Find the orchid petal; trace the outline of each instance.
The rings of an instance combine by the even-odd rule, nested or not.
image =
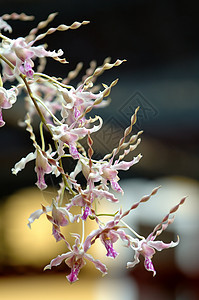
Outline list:
[[[17,175],[18,172],[25,168],[26,163],[30,161],[35,159],[36,157],[36,152],[32,153],[33,152],[29,153],[26,157],[22,158],[19,162],[15,164],[14,168],[11,169],[12,173],[15,175]]]
[[[98,230],[93,230],[87,237],[85,240],[84,245],[84,250],[86,253],[91,246],[91,242],[94,237],[98,235],[101,231],[101,229],[96,229]]]
[[[10,34],[12,31],[12,29],[10,25],[0,17],[0,30],[3,29],[4,31],[8,31]]]
[[[77,277],[80,271],[80,266],[78,265],[76,266],[75,266],[71,269],[71,273],[67,276],[66,275],[67,280],[71,283],[75,282],[80,279],[77,278],[79,277]]]
[[[1,107],[0,110],[0,127],[4,126],[5,125],[5,121],[4,123]]]
[[[31,214],[29,218],[28,217],[28,221],[29,221],[27,225],[28,225],[31,230],[31,225],[35,220],[36,219],[37,219],[45,212],[41,209],[39,209],[37,210]],[[52,209],[52,207],[51,206],[47,206],[46,208],[46,212],[50,212]]]
[[[35,55],[35,56],[40,57],[55,57],[63,55],[63,52],[60,48],[57,53],[54,49],[54,51],[46,51],[43,46],[38,46],[36,47],[31,47],[31,49]]]
[[[84,222],[86,220],[88,216],[92,214],[91,210],[89,206],[86,206],[83,214],[81,218]]]
[[[110,182],[111,184],[112,189],[118,192],[121,192],[123,194],[124,193],[122,189],[118,183],[119,182],[113,180]]]
[[[42,209],[40,209],[36,210],[36,211],[32,213],[28,219],[29,223],[28,221],[28,224],[27,224],[30,229],[31,229],[31,224],[36,220],[34,219],[39,219],[40,216],[44,213]]]
[[[152,262],[150,258],[146,257],[144,263],[144,265],[147,271],[152,271],[153,272],[153,276],[157,275],[156,274],[156,271],[155,270]]]
[[[130,167],[139,162],[142,156],[140,154],[136,157],[133,157],[135,158],[131,161],[130,162],[124,161],[121,162],[113,165],[113,167],[114,167],[118,170],[128,170]]]
[[[107,251],[107,252],[106,256],[109,257],[115,258],[118,254],[113,247],[113,243],[112,243],[111,239],[107,239],[109,238],[105,239],[104,238],[103,243],[104,245]]]
[[[132,268],[137,264],[140,262],[139,257],[139,252],[135,252],[134,259],[134,261],[132,262],[127,262],[127,268]]]
[[[171,241],[170,243],[165,243],[161,241],[149,241],[148,244],[149,245],[159,251],[163,251],[161,250],[166,249],[174,247],[178,245],[179,243],[179,236],[176,242]]]
[[[94,263],[94,264],[96,268],[97,269],[103,273],[103,275],[106,275],[108,270],[107,269],[106,265],[101,262],[97,259],[98,260],[94,259],[91,255],[85,253],[84,256],[84,257],[93,263]]]
[[[57,266],[61,264],[63,260],[68,259],[72,256],[73,256],[73,253],[69,252],[65,253],[61,255],[58,255],[57,257],[51,260],[50,264],[45,266],[44,269],[44,270],[51,269],[53,266]]]
[[[113,194],[107,191],[101,190],[93,189],[93,191],[92,191],[96,198],[97,197],[102,198],[106,198],[108,201],[115,202],[115,203],[119,201]]]

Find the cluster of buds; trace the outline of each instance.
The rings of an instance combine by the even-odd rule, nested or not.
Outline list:
[[[114,248],[114,244],[119,239],[134,251],[134,260],[127,263],[127,268],[134,267],[139,261],[139,255],[143,256],[145,269],[156,274],[152,261],[155,250],[159,251],[178,245],[179,239],[175,242],[165,243],[161,241],[155,241],[156,237],[172,223],[174,219],[173,214],[185,200],[185,197],[168,213],[147,238],[141,236],[125,222],[125,217],[134,210],[142,203],[148,201],[152,195],[156,194],[159,188],[155,188],[151,193],[132,205],[127,211],[119,210],[111,214],[97,213],[97,206],[103,200],[115,203],[119,202],[119,194],[124,194],[119,182],[119,171],[129,169],[141,159],[141,154],[134,157],[129,161],[125,160],[127,155],[131,153],[139,144],[141,131],[132,135],[132,130],[137,118],[138,107],[135,111],[130,121],[130,125],[126,128],[122,137],[118,142],[118,146],[99,160],[93,158],[94,152],[92,134],[98,132],[104,123],[100,116],[90,117],[89,113],[93,108],[104,107],[109,103],[107,98],[118,80],[114,80],[109,86],[104,84],[100,86],[94,85],[96,80],[104,71],[120,65],[126,60],[117,59],[113,64],[108,57],[101,66],[97,67],[95,63],[91,64],[85,75],[76,87],[70,85],[70,81],[77,77],[82,67],[81,63],[63,79],[50,76],[44,73],[46,58],[50,57],[64,64],[68,62],[62,57],[63,53],[62,49],[50,51],[46,50],[46,45],[34,45],[48,35],[58,31],[75,29],[90,22],[74,22],[71,26],[61,25],[55,28],[49,28],[45,33],[37,34],[39,30],[44,28],[55,18],[56,12],[30,31],[26,37],[19,37],[15,39],[11,39],[0,32],[1,43],[0,48],[0,60],[2,68],[2,76],[0,80],[0,126],[5,126],[1,110],[11,108],[23,90],[26,91],[25,104],[25,117],[23,123],[30,135],[34,150],[15,164],[11,172],[16,175],[32,160],[35,161],[35,171],[37,175],[37,187],[41,190],[48,188],[45,179],[46,174],[51,174],[59,179],[59,184],[56,197],[49,206],[44,206],[31,214],[28,221],[28,225],[31,229],[31,224],[44,213],[52,226],[52,233],[56,241],[63,241],[68,251],[54,258],[44,269],[49,269],[60,264],[64,260],[71,271],[66,280],[72,283],[76,281],[81,268],[86,264],[86,260],[93,262],[94,266],[103,274],[107,274],[107,267],[99,260],[91,256],[88,251],[97,240],[101,241],[107,252],[106,256],[115,259],[118,254]],[[6,21],[10,19],[30,20],[34,17],[21,14],[14,13],[10,15],[3,15],[0,19],[0,30],[11,32],[12,28]],[[70,223],[80,223],[82,230],[81,234],[73,233],[74,245],[70,244],[63,233],[62,227],[66,226]],[[41,143],[37,142],[33,127],[35,116],[39,114],[40,120],[39,130]],[[89,218],[95,225],[96,229],[85,236],[85,226]],[[75,167],[73,171],[66,170],[64,161],[73,159]],[[50,134],[52,142],[47,148],[45,135],[46,131]],[[4,83],[17,82],[18,83],[8,89],[3,88]],[[84,184],[76,178],[81,173],[84,177]],[[109,217],[108,223],[104,223],[104,215]],[[67,192],[67,203],[64,202],[64,196]],[[35,60],[38,60],[36,69],[35,71]],[[83,146],[82,140],[86,141]]]

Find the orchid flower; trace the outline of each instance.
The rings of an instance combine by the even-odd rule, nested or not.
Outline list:
[[[51,206],[46,207],[42,205],[42,209],[39,209],[32,213],[28,219],[28,224],[29,228],[31,228],[31,224],[43,214],[45,213],[48,219],[52,224],[52,233],[54,237],[57,242],[61,240],[62,238],[60,234],[60,226],[65,227],[63,226],[67,226],[69,223],[74,223],[74,222],[79,220],[79,215],[74,216],[64,207],[59,207],[57,201],[52,200],[54,201],[53,202]],[[46,213],[51,212],[52,212],[52,216],[51,216]]]
[[[131,268],[133,267],[140,262],[139,258],[140,254],[144,257],[144,265],[146,270],[148,271],[152,271],[154,276],[156,275],[156,271],[154,267],[152,262],[152,258],[156,251],[154,250],[160,251],[177,246],[179,243],[179,237],[177,237],[177,241],[175,242],[171,241],[170,243],[165,243],[161,241],[155,241],[156,236],[161,234],[161,232],[167,228],[168,224],[171,224],[174,220],[174,216],[172,219],[168,219],[167,223],[165,224],[159,223],[154,229],[151,234],[149,234],[147,238],[141,238],[143,239],[139,240],[136,238],[129,237],[131,241],[131,248],[135,251],[134,260],[133,262],[128,262],[127,264],[127,268]],[[162,227],[159,231],[157,230],[161,225]]]
[[[2,86],[2,82],[0,77],[0,127],[4,126],[5,122],[3,119],[2,113],[2,109],[7,109],[11,108],[14,103],[15,103],[17,99],[16,97],[18,93],[17,89],[16,88],[12,88],[8,90],[7,90],[3,87]]]
[[[8,68],[4,69],[5,77],[12,78],[12,77],[20,74],[21,72],[28,77],[32,78],[34,73],[33,69],[34,65],[33,59],[37,57],[41,58],[42,57],[50,57],[55,58],[59,56],[63,55],[63,51],[59,48],[58,52],[54,51],[53,52],[49,51],[46,51],[44,47],[40,45],[38,46],[33,46],[34,41],[27,43],[25,39],[26,38],[20,37],[15,40],[9,40],[2,42],[1,54],[3,54],[8,60],[12,62],[15,67],[13,71],[6,74],[7,69]],[[5,63],[3,63],[3,66],[5,66]]]
[[[118,183],[119,177],[117,176],[118,172],[118,170],[127,170],[132,166],[137,163],[138,163],[142,156],[142,155],[139,154],[138,156],[133,158],[134,159],[129,162],[125,161],[119,162],[115,161],[112,165],[111,162],[111,161],[105,164],[101,164],[101,167],[99,171],[101,178],[103,184],[106,185],[107,180],[110,182],[112,189],[123,194],[123,190],[122,189]]]
[[[105,199],[111,202],[116,203],[118,202],[118,200],[113,194],[103,190],[102,189],[94,188],[90,189],[89,187],[85,190],[81,190],[78,195],[77,195],[72,198],[70,203],[66,205],[68,210],[70,210],[71,207],[76,206],[82,207],[84,208],[84,212],[82,216],[82,220],[86,220],[86,219],[88,216],[93,214],[92,205],[92,204],[96,199],[100,200],[101,199]]]
[[[45,267],[44,270],[50,269],[54,266],[57,266],[61,264],[64,259],[66,261],[65,262],[71,270],[70,274],[66,277],[69,282],[72,283],[78,280],[78,275],[82,267],[84,267],[86,263],[85,259],[91,261],[99,271],[101,271],[103,275],[107,275],[107,269],[105,265],[98,260],[94,259],[91,255],[87,254],[83,247],[81,247],[80,242],[80,236],[77,234],[72,235],[76,238],[75,243],[72,249],[70,247],[70,251],[61,255],[59,255],[55,258],[51,260],[50,264]]]
[[[37,174],[37,180],[36,184],[40,190],[42,190],[46,188],[47,186],[45,182],[44,175],[47,174],[54,172],[52,166],[48,163],[48,159],[47,157],[38,146],[34,153],[33,152],[29,153],[26,157],[22,158],[19,162],[15,164],[14,168],[11,170],[14,175],[17,175],[19,171],[20,171],[25,168],[26,163],[32,160],[36,160],[35,171]]]
[[[15,164],[14,168],[11,170],[13,174],[17,175],[19,171],[20,171],[25,168],[26,163],[30,161],[35,160],[35,171],[37,175],[37,180],[36,184],[41,191],[47,187],[44,177],[46,173],[47,174],[53,173],[57,178],[60,174],[60,173],[58,169],[58,160],[57,160],[53,158],[56,153],[57,152],[52,152],[52,149],[50,145],[47,151],[42,150],[40,146],[37,143],[35,139],[35,135],[34,135],[29,114],[27,114],[25,122],[27,126],[26,130],[29,131],[35,150],[34,154],[33,152],[29,153],[26,157],[23,157],[20,161]]]
[[[97,162],[93,161],[91,172],[89,172],[89,161],[86,157],[81,156],[77,164],[75,170],[69,175],[73,178],[74,178],[82,171],[83,174],[87,180],[91,180],[94,182],[101,182],[104,189],[107,189],[107,182],[108,180],[111,184],[112,189],[123,194],[123,190],[122,189],[118,183],[119,179],[118,174],[118,170],[127,170],[132,166],[137,163],[138,163],[142,156],[139,154],[138,156],[133,158],[134,159],[129,162],[125,161],[120,162],[116,161],[113,163],[102,160],[100,160]]]
[[[113,243],[115,243],[120,237],[123,241],[127,241],[130,246],[130,242],[129,238],[123,230],[121,230],[121,226],[117,225],[120,221],[121,216],[121,212],[120,212],[115,215],[114,220],[109,221],[105,226],[101,226],[96,230],[92,231],[87,237],[84,243],[85,247],[86,252],[87,251],[95,241],[99,237],[101,241],[105,247],[107,251],[106,257],[107,256],[108,257],[115,258],[118,254],[113,247]]]
[[[63,118],[67,118],[67,124],[71,124],[76,121],[79,117],[85,110],[87,107],[93,104],[94,100],[100,99],[102,96],[102,92],[95,94],[84,89],[84,85],[82,84],[76,89],[72,87],[71,85],[69,90],[58,86],[57,88],[60,92],[64,101],[62,109],[62,114]],[[101,107],[105,106],[108,102],[107,100],[102,100],[100,104],[96,105],[97,107]],[[85,117],[81,117],[83,118],[79,119],[78,123],[84,123],[85,119]]]
[[[55,126],[51,124],[48,124],[52,131],[53,135],[53,139],[59,143],[59,147],[58,152],[60,156],[64,155],[64,153],[63,149],[66,144],[69,148],[69,151],[73,159],[79,159],[80,157],[79,153],[76,146],[76,142],[80,139],[81,139],[87,135],[88,135],[88,132],[91,133],[98,131],[101,128],[102,124],[102,120],[99,116],[94,119],[89,119],[91,120],[90,122],[94,120],[99,120],[99,125],[95,125],[91,128],[82,127],[74,128],[74,123],[69,126],[67,125],[69,124],[64,124]]]
[[[27,222],[30,228],[34,221],[44,214],[52,226],[52,234],[56,241],[65,242],[68,252],[57,256],[43,269],[46,270],[59,265],[64,261],[70,269],[70,274],[65,277],[71,283],[77,281],[80,270],[85,266],[87,260],[91,261],[94,265],[104,276],[107,272],[107,267],[100,261],[87,253],[98,238],[106,249],[106,256],[115,259],[119,253],[113,247],[120,238],[128,248],[135,250],[134,261],[127,263],[127,268],[134,267],[139,261],[140,254],[144,257],[144,265],[147,271],[152,271],[155,277],[156,272],[152,262],[153,255],[158,251],[177,246],[180,238],[175,242],[166,243],[154,240],[173,222],[174,218],[170,218],[170,214],[174,213],[185,200],[185,197],[173,208],[146,238],[142,237],[122,219],[147,200],[158,191],[159,187],[153,189],[151,193],[142,197],[138,202],[132,204],[124,213],[121,207],[119,211],[108,213],[98,213],[98,206],[104,199],[113,203],[119,203],[119,197],[115,197],[116,192],[124,194],[119,182],[119,171],[125,171],[140,161],[142,155],[140,154],[130,159],[130,161],[125,161],[126,156],[138,146],[141,140],[139,136],[143,131],[132,134],[134,124],[136,123],[139,106],[131,117],[129,126],[124,130],[123,135],[120,139],[116,148],[99,160],[93,159],[94,150],[91,134],[97,132],[101,129],[103,122],[101,116],[87,117],[93,108],[106,106],[110,100],[103,100],[110,95],[112,87],[117,84],[118,79],[114,80],[110,85],[102,84],[103,88],[100,92],[100,86],[95,86],[96,79],[105,71],[121,64],[126,60],[117,59],[114,63],[110,63],[110,58],[105,59],[102,66],[96,67],[98,63],[90,64],[90,68],[86,70],[86,74],[76,88],[67,84],[78,75],[83,63],[78,64],[75,70],[69,72],[66,79],[52,77],[43,73],[46,61],[46,57],[50,57],[62,63],[66,63],[65,59],[59,58],[64,52],[60,49],[56,51],[47,51],[45,45],[34,46],[36,42],[57,31],[63,31],[76,28],[89,23],[88,21],[76,22],[69,26],[62,24],[55,28],[51,27],[45,32],[37,35],[38,31],[44,28],[53,20],[57,13],[49,15],[47,19],[39,23],[37,27],[33,28],[25,38],[19,37],[12,39],[5,36],[0,32],[0,61],[2,65],[3,80],[15,80],[19,83],[8,90],[3,87],[3,82],[0,74],[0,128],[5,124],[2,114],[2,110],[11,108],[16,101],[18,93],[23,88],[26,92],[25,102],[27,113],[24,123],[33,143],[34,150],[15,164],[11,172],[16,175],[23,169],[29,161],[34,161],[37,178],[36,184],[40,191],[48,187],[45,181],[46,174],[53,174],[60,179],[57,195],[48,206],[43,206],[31,214]],[[75,239],[74,246],[70,245],[62,232],[62,228],[72,223],[81,221],[81,237],[78,233],[71,234]],[[0,30],[11,32],[11,27],[4,21],[9,19],[32,20],[33,16],[14,13],[3,15],[0,19]],[[35,114],[40,117],[40,144],[37,143],[32,124]],[[85,224],[89,217],[97,227],[85,237]],[[47,149],[46,144],[45,129],[51,136],[51,143]],[[86,180],[85,185],[76,178],[81,171]],[[34,72],[34,62],[39,57],[39,63],[37,67],[37,72]],[[71,158],[76,165],[73,169],[68,168]],[[128,228],[136,237],[125,234]],[[87,137],[87,147],[80,141]],[[70,192],[65,204],[65,192]],[[78,212],[76,215],[72,212],[77,205]],[[106,217],[110,218],[105,222]],[[37,122],[33,125],[38,126]]]
[[[6,21],[1,18],[3,17],[0,17],[0,32],[3,28],[4,31],[8,31],[10,34],[12,32],[12,28],[11,27]]]

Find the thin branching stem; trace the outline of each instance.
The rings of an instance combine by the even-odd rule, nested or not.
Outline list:
[[[25,75],[21,73],[19,75],[23,82],[24,82],[27,92],[35,107],[40,117],[41,121],[45,126],[53,138],[53,134],[49,126],[48,125],[44,116],[38,105],[37,101],[32,92]],[[13,71],[15,68],[15,67],[7,58],[0,54],[0,59],[2,59]],[[66,177],[63,173],[62,175],[62,178],[66,187],[71,191],[71,189],[66,179]],[[59,164],[62,169],[63,169],[62,159],[60,157],[59,162]],[[56,150],[58,149],[58,145],[56,141],[54,141],[54,143]]]

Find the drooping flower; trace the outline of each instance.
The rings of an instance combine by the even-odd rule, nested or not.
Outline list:
[[[39,209],[32,213],[28,219],[28,224],[29,228],[31,228],[31,224],[43,214],[45,213],[48,219],[52,224],[52,233],[54,237],[57,242],[61,240],[62,238],[61,234],[60,233],[60,227],[63,226],[61,227],[67,226],[69,222],[72,223],[75,221],[78,221],[79,217],[79,215],[77,215],[73,216],[66,208],[67,207],[62,207],[58,206],[56,201],[53,200],[53,202],[51,206],[46,207],[42,205],[42,209]],[[52,212],[52,216],[51,216],[46,213],[51,212]]]
[[[171,219],[170,218],[166,224],[159,224],[158,224],[153,231],[146,239],[144,238],[140,240],[136,238],[129,237],[131,241],[130,246],[131,244],[131,248],[135,251],[134,257],[134,261],[132,262],[128,262],[127,264],[127,268],[131,268],[133,267],[140,262],[139,257],[141,254],[144,258],[144,265],[146,270],[148,271],[152,271],[154,276],[156,275],[156,271],[153,265],[152,261],[153,255],[154,255],[156,251],[154,250],[160,251],[177,246],[179,243],[179,237],[177,237],[177,241],[175,242],[171,241],[170,243],[165,243],[161,241],[155,241],[156,236],[161,234],[161,232],[167,228],[168,224],[170,224],[173,222],[174,218]],[[160,225],[163,227],[160,230],[156,230],[156,228],[160,228]]]
[[[36,162],[35,171],[37,174],[37,180],[36,184],[38,187],[38,188],[42,190],[46,188],[47,186],[44,179],[44,175],[52,172],[52,168],[50,164],[49,165],[48,160],[38,148],[36,151]]]
[[[69,282],[72,283],[78,280],[78,275],[82,267],[85,266],[86,262],[85,260],[89,260],[90,261],[95,265],[96,269],[97,269],[103,273],[103,275],[107,274],[107,269],[105,265],[98,260],[94,259],[91,255],[87,254],[83,247],[81,247],[80,242],[80,236],[77,234],[72,235],[76,238],[75,243],[72,248],[69,248],[70,251],[61,255],[59,255],[55,258],[51,260],[50,264],[45,267],[44,270],[50,269],[54,266],[57,266],[61,264],[64,259],[66,261],[65,262],[71,270],[70,274],[66,277]]]
[[[100,182],[102,185],[103,189],[104,189],[108,190],[107,183],[109,181],[113,190],[123,193],[123,191],[118,182],[120,178],[118,176],[118,171],[121,170],[127,170],[132,166],[137,163],[138,163],[142,156],[139,154],[138,156],[133,158],[133,160],[129,161],[130,162],[124,161],[120,162],[116,161],[112,164],[110,160],[110,162],[102,160],[92,162],[92,167],[91,171],[88,165],[89,164],[89,160],[82,156],[80,158],[74,170],[70,175],[73,179],[74,178],[82,171],[83,174],[87,180],[90,180],[94,182]]]
[[[92,231],[87,237],[85,241],[84,245],[85,250],[87,251],[95,241],[99,237],[102,243],[105,247],[107,251],[106,257],[116,258],[118,254],[114,248],[113,249],[113,245],[120,237],[123,241],[127,241],[129,246],[130,245],[129,238],[126,234],[121,228],[118,224],[120,220],[121,215],[121,211],[117,213],[113,220],[108,222],[105,226],[101,226],[96,230]]]
[[[99,125],[95,125],[91,128],[87,128],[83,126],[82,127],[74,128],[74,123],[69,126],[67,125],[69,124],[64,124],[55,126],[51,124],[48,124],[52,131],[53,135],[53,139],[58,142],[59,145],[58,152],[61,157],[64,153],[63,147],[64,148],[66,144],[69,148],[69,151],[73,159],[79,159],[80,157],[79,153],[76,146],[76,142],[84,137],[89,133],[92,133],[97,131],[101,128],[102,124],[102,119],[99,117],[97,117],[93,120],[99,120]],[[92,118],[91,121],[93,122]],[[89,122],[90,121],[86,122],[89,123]]]
[[[118,202],[118,199],[111,193],[107,191],[105,191],[96,187],[93,187],[91,190],[88,186],[87,189],[83,190],[80,191],[79,194],[78,194],[72,198],[70,203],[68,205],[67,203],[67,208],[69,211],[71,207],[76,206],[82,207],[86,210],[84,210],[83,219],[86,219],[88,215],[92,214],[91,213],[91,209],[92,205],[95,199],[101,200],[99,199],[105,199],[111,202],[116,203]]]
[[[38,187],[38,188],[42,190],[46,188],[47,186],[45,182],[44,175],[53,172],[53,168],[52,167],[48,162],[47,156],[44,156],[44,154],[38,146],[34,153],[32,152],[15,164],[14,168],[11,170],[14,175],[17,175],[19,171],[20,171],[25,168],[26,163],[32,160],[36,160],[35,171],[37,174],[37,180],[36,184]]]
[[[68,90],[59,86],[57,86],[58,92],[59,90],[64,101],[62,109],[62,114],[63,118],[67,119],[67,124],[71,124],[75,122],[85,110],[88,106],[91,106],[94,102],[96,100],[101,98],[103,94],[102,92],[95,94],[85,89],[83,84],[82,84],[76,89],[72,86],[70,86],[70,90]],[[100,104],[99,104],[94,107],[103,107],[109,103],[110,102],[106,100],[102,100]],[[79,119],[78,123],[82,124],[85,120],[85,117],[81,117],[83,118]]]
[[[15,103],[17,99],[18,91],[16,88],[12,88],[8,90],[7,90],[3,87],[2,86],[2,82],[0,77],[0,127],[4,126],[5,125],[5,121],[3,119],[2,113],[2,109],[7,109],[11,108],[14,103]]]
[[[53,201],[52,208],[52,216],[50,219],[48,215],[47,217],[52,224],[53,225],[52,232],[52,233],[58,243],[62,238],[62,236],[60,234],[60,226],[66,226],[70,223],[74,223],[74,222],[79,220],[79,215],[74,215],[68,211],[66,207],[59,207],[55,201]]]
[[[17,175],[19,171],[20,171],[25,168],[26,163],[32,160],[35,160],[35,171],[37,175],[37,180],[36,184],[38,188],[42,190],[46,188],[47,186],[44,178],[45,174],[49,174],[51,173],[55,175],[57,178],[60,174],[60,172],[58,169],[59,163],[57,159],[54,159],[54,154],[55,156],[56,152],[52,152],[52,148],[49,144],[49,149],[45,151],[41,149],[41,147],[37,144],[33,130],[29,114],[28,115],[27,113],[25,122],[27,127],[26,129],[30,134],[35,150],[34,154],[33,152],[29,153],[26,157],[23,157],[20,161],[15,164],[14,168],[11,170],[13,174]],[[45,145],[43,145],[44,147],[45,149]]]
[[[12,32],[12,28],[11,27],[6,21],[1,18],[3,17],[0,17],[0,32],[1,30],[8,31],[10,34]]]
[[[50,57],[55,58],[59,56],[63,55],[63,51],[59,48],[58,52],[54,51],[49,51],[45,50],[44,46],[41,45],[37,46],[33,46],[34,42],[35,41],[27,42],[26,42],[25,38],[21,37],[18,38],[14,40],[7,39],[9,40],[7,40],[2,42],[1,53],[5,57],[11,62],[12,62],[15,67],[12,71],[8,70],[5,63],[3,62],[4,73],[5,77],[10,78],[12,78],[14,74],[15,76],[20,74],[20,72],[21,72],[28,77],[32,77],[34,73],[33,66],[34,68],[34,64],[33,60],[38,57],[38,58],[45,57]]]
[[[133,160],[129,161],[130,162],[124,161],[120,162],[116,161],[112,164],[111,165],[111,161],[105,164],[101,164],[100,174],[101,176],[102,183],[106,185],[106,182],[109,181],[113,190],[117,191],[115,192],[121,192],[123,195],[123,191],[118,182],[119,180],[118,174],[118,170],[127,170],[132,166],[137,163],[138,163],[142,156],[140,153],[138,156],[133,158]]]

